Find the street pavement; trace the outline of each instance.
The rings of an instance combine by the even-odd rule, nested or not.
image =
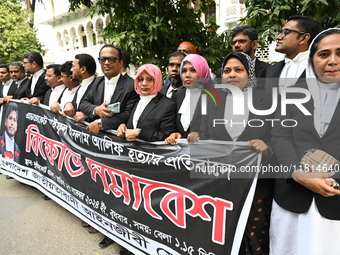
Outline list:
[[[32,187],[21,183],[14,179],[7,180],[5,175],[0,174],[0,255],[109,255],[118,255],[120,250],[120,245],[114,244],[106,248],[100,248],[98,245],[104,236],[100,233],[94,234],[89,234],[86,228],[81,228],[81,220],[52,200],[45,201],[43,198],[44,194]]]

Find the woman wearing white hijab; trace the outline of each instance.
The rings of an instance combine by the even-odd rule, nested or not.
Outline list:
[[[272,132],[273,148],[280,164],[292,170],[286,173],[280,173],[275,184],[273,208],[271,217],[270,238],[270,254],[303,255],[338,254],[340,249],[340,191],[333,187],[336,182],[340,182],[339,173],[329,172],[304,171],[300,164],[300,159],[304,152],[313,148],[323,150],[340,161],[340,106],[339,102],[340,92],[340,29],[334,28],[322,32],[315,38],[310,47],[309,57],[306,72],[307,79],[295,85],[296,87],[308,89],[311,94],[311,99],[302,105],[312,114],[307,116],[295,105],[287,105],[286,115],[277,114],[279,119],[294,119],[298,124],[293,127],[287,127],[275,125]],[[302,93],[291,93],[288,98],[297,99],[302,97]]]

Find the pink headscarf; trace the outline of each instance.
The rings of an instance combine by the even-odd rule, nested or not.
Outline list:
[[[150,64],[145,64],[138,68],[136,78],[135,76],[134,83],[134,88],[137,94],[142,95],[142,94],[139,89],[138,84],[138,79],[139,77],[144,71],[154,79],[154,88],[150,95],[154,95],[158,93],[161,90],[162,86],[162,75],[161,71],[156,65]]]
[[[210,77],[210,71],[209,66],[205,58],[197,54],[189,54],[191,55],[187,55],[183,60],[180,67],[180,74],[182,78],[182,69],[185,63],[185,62],[189,62],[195,69],[199,77],[203,83],[207,83],[209,81]]]

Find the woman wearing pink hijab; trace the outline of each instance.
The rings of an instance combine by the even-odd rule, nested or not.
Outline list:
[[[164,140],[173,145],[178,143],[175,139],[188,138],[188,142],[194,142],[196,138],[188,134],[193,131],[198,131],[200,120],[200,113],[196,110],[199,110],[200,100],[202,90],[210,86],[210,71],[209,66],[205,58],[197,54],[189,54],[183,60],[180,69],[180,73],[183,84],[186,88],[179,91],[171,98],[177,103],[177,118],[176,122],[177,128],[177,132],[173,133]]]
[[[133,110],[126,125],[121,123],[117,130],[117,136],[124,137],[129,141],[133,141],[137,137],[140,139],[147,141],[162,141],[172,133],[176,131],[176,103],[165,96],[158,93],[162,86],[162,74],[159,68],[152,64],[145,64],[138,69],[136,77],[134,81],[136,93],[140,95],[140,99]]]

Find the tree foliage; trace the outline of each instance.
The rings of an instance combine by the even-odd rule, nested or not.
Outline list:
[[[15,61],[22,61],[24,53],[30,51],[34,51],[41,52],[43,48],[36,37],[36,34],[33,28],[31,28],[28,22],[30,14],[15,0],[0,0],[0,63],[9,63]]]
[[[40,4],[44,5],[44,0],[17,0],[24,6],[26,6],[27,11],[30,12],[35,12],[36,3],[42,3]],[[29,23],[32,28],[34,25],[34,14],[33,15],[30,16]],[[52,8],[53,12],[54,10],[54,1],[52,0],[47,1],[51,4]]]
[[[247,25],[255,27],[259,33],[260,41],[261,45],[275,41],[278,30],[279,32],[286,22],[286,20],[289,16],[297,14],[308,16],[320,23],[323,29],[334,27],[340,27],[340,0],[260,0],[244,0],[245,5],[247,10],[247,14],[244,18],[240,20],[240,25]]]
[[[102,15],[109,14],[111,21],[109,25],[105,28],[104,35],[110,42],[120,47],[127,49],[131,54],[133,64],[138,65],[145,63],[153,63],[159,66],[166,66],[169,54],[177,49],[178,45],[183,41],[190,41],[197,47],[197,53],[203,55],[208,61],[212,70],[216,70],[221,64],[223,56],[226,54],[225,49],[227,44],[226,39],[224,34],[220,35],[215,32],[218,28],[214,18],[211,18],[208,25],[203,24],[200,18],[202,13],[206,11],[208,5],[214,3],[214,0],[123,0],[100,0],[96,1],[86,0],[69,0],[70,4],[70,10],[75,10],[83,4],[90,9],[90,15],[96,13]]]

